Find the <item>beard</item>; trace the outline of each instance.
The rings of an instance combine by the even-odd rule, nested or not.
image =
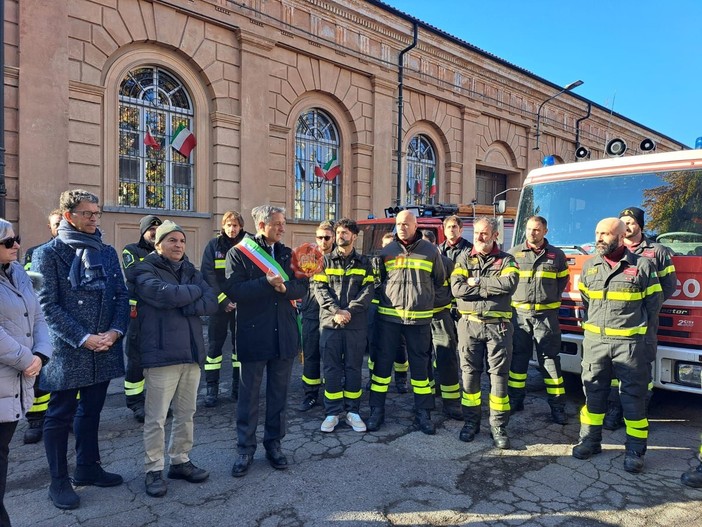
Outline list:
[[[612,254],[620,246],[616,240],[610,243],[598,242],[596,245],[596,253],[602,256],[606,256]]]
[[[337,240],[337,246],[342,247],[347,247],[351,245],[352,241],[350,239],[346,239],[340,238],[342,239]]]

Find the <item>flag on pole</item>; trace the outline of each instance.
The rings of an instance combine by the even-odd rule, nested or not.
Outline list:
[[[415,183],[415,195],[420,196],[421,196],[423,192],[421,191],[423,190],[422,185],[422,181],[420,178],[416,178]]]
[[[407,177],[406,184],[406,192],[408,196],[412,193],[412,185],[409,177]]]
[[[150,132],[150,128],[148,126],[144,137],[144,144],[148,147],[150,147],[156,149],[160,149],[160,142],[155,139]]]
[[[305,180],[306,178],[306,172],[304,167],[300,160],[297,161],[298,172],[300,176],[300,179]]]
[[[429,185],[429,196],[432,197],[436,195],[437,191],[436,181],[435,177],[435,173],[432,169],[430,176],[428,187]]]
[[[188,158],[191,152],[197,144],[195,136],[182,122],[177,128],[171,138],[171,145],[177,152]]]
[[[315,175],[327,181],[331,181],[341,173],[340,165],[337,160],[336,154],[334,154],[332,158],[323,166],[319,163],[319,160],[317,160],[314,170]]]

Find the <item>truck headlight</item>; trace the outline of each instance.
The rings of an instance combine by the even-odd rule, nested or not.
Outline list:
[[[697,363],[677,362],[675,370],[675,377],[676,383],[699,388],[702,387],[702,364]]]

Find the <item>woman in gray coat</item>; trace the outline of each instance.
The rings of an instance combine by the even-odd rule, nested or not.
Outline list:
[[[9,444],[18,422],[32,405],[33,399],[33,387],[42,367],[51,357],[51,348],[47,327],[29,277],[17,260],[20,239],[15,234],[11,224],[4,219],[0,219],[0,525],[9,526],[10,522],[4,503],[4,498],[8,466]]]

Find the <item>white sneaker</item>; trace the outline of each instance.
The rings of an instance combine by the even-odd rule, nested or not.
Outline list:
[[[366,425],[361,418],[359,414],[355,413],[348,412],[346,415],[345,420],[348,425],[351,426],[354,431],[359,432],[364,432],[367,430]]]
[[[326,432],[328,433],[333,432],[335,428],[338,424],[339,420],[338,416],[333,415],[331,416],[327,416],[323,422],[320,428],[322,432]]]

